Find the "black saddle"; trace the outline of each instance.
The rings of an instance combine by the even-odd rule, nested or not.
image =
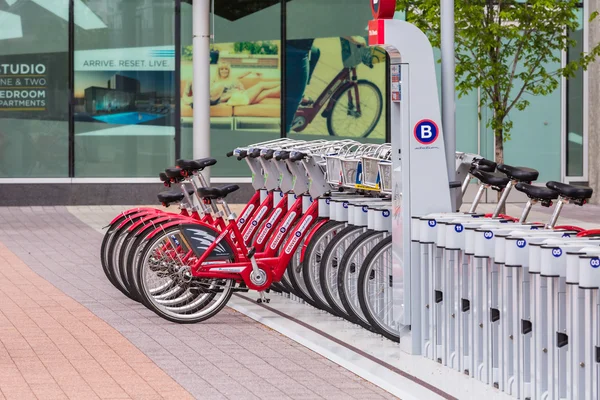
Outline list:
[[[559,194],[558,192],[552,189],[545,187],[540,186],[536,186],[522,182],[520,182],[515,185],[516,190],[526,194],[530,199],[546,201],[554,200],[558,198]]]
[[[185,177],[184,173],[186,171],[176,167],[172,167],[174,168],[169,168],[165,169],[165,175],[170,179],[177,179],[181,180]]]
[[[523,182],[530,183],[538,179],[539,173],[537,170],[529,168],[523,167],[515,167],[504,164],[500,164],[496,166],[498,170],[508,176],[511,180],[515,180],[519,182]]]
[[[217,163],[217,160],[213,158],[204,158],[202,159],[194,160],[190,160],[180,159],[176,161],[176,165],[180,168],[189,171],[189,172],[200,171]]]
[[[476,170],[472,171],[472,175],[483,183],[491,186],[495,188],[501,189],[505,188],[510,180],[506,175],[492,172],[486,172],[477,168]]]
[[[554,181],[550,181],[545,185],[550,189],[554,190],[564,197],[575,200],[586,200],[590,198],[593,193],[593,189],[588,187],[582,186],[578,186],[566,184],[559,182]]]
[[[198,189],[198,193],[202,198],[211,199],[221,199],[226,197],[227,195],[236,191],[239,189],[239,185],[230,185],[219,188],[206,187]]]
[[[486,172],[495,172],[497,165],[495,162],[488,160],[484,158],[482,158],[474,160],[471,166],[471,172],[475,171],[473,170],[478,170]]]
[[[173,190],[169,191],[160,192],[157,196],[159,201],[165,205],[169,205],[172,203],[176,203],[181,202],[184,198],[184,193],[180,190]],[[194,195],[194,189],[188,189],[188,195]]]

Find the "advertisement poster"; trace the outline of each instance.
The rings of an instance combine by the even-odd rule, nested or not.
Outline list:
[[[280,42],[276,41],[222,43],[212,45],[210,59],[211,128],[234,131],[243,131],[280,132],[281,109],[281,87]],[[193,119],[193,53],[192,45],[182,48],[181,75],[181,114],[183,126],[191,126]]]
[[[141,125],[174,126],[173,114],[175,109],[174,90],[175,51],[172,46],[152,47],[75,51],[75,122],[96,122],[117,125]]]
[[[287,93],[286,106],[287,132],[295,133],[377,139],[385,139],[385,97],[386,89],[385,52],[381,49],[367,46],[366,38],[359,36],[289,40],[286,47]]]
[[[2,118],[58,120],[66,120],[68,116],[68,68],[68,53],[29,54],[21,55],[0,56],[0,114]]]

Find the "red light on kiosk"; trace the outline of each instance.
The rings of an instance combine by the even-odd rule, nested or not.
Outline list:
[[[393,19],[395,11],[396,5],[396,0],[371,0],[371,6],[374,19]]]

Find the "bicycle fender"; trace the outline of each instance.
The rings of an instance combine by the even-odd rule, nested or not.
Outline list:
[[[144,218],[144,216],[151,215],[156,215],[156,213],[150,212],[140,211],[142,212],[139,212],[127,215],[125,219],[117,226],[117,229],[121,229],[123,227],[133,219],[136,218]]]
[[[147,234],[147,235],[144,240],[150,240],[159,233],[164,231],[166,229],[175,226],[180,225],[183,223],[181,219],[179,220],[175,220],[162,225],[157,227]],[[186,221],[193,223],[201,224],[197,221],[192,221],[188,216]]]
[[[163,212],[159,210],[149,207],[140,207],[138,208],[130,209],[122,212],[114,218],[113,219],[109,224],[110,225],[114,224],[117,220],[121,218],[130,214],[139,212],[144,211],[154,211]]]
[[[162,214],[153,214],[146,217],[143,217],[134,223],[128,230],[130,232],[134,230],[142,224],[153,224],[153,225],[167,221],[172,220],[190,218],[188,217],[184,217],[177,215],[173,216]]]
[[[300,263],[302,263],[304,258],[305,252],[308,246],[314,235],[323,225],[329,221],[329,219],[321,219],[323,220],[317,222],[313,227],[307,236],[303,243],[300,258]]]

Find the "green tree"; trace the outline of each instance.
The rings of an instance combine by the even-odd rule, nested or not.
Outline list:
[[[481,109],[487,108],[493,113],[487,124],[495,134],[495,160],[499,163],[504,162],[504,142],[511,139],[512,122],[509,114],[515,109],[523,111],[529,106],[529,102],[523,95],[547,95],[559,87],[561,77],[574,77],[577,70],[581,68],[585,69],[600,53],[600,43],[578,58],[569,62],[564,67],[552,71],[546,70],[549,63],[561,63],[561,52],[575,46],[575,41],[568,34],[579,28],[577,9],[580,0],[455,0],[456,88],[459,97],[479,88],[481,89]],[[440,0],[397,0],[397,10],[406,12],[406,20],[425,32],[434,47],[440,47]],[[597,16],[595,12],[590,17],[591,21]]]

